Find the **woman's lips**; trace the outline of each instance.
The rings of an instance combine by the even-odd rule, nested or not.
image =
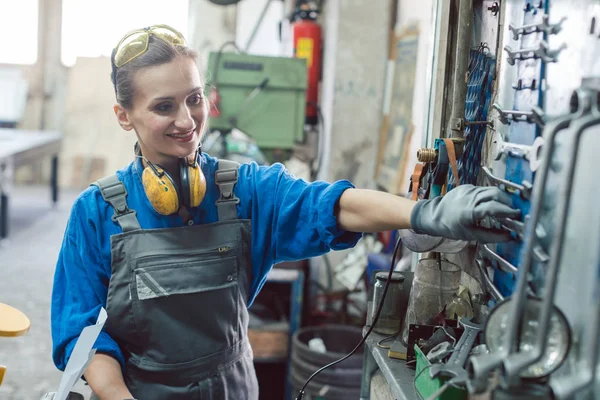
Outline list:
[[[166,135],[178,141],[183,142],[187,142],[191,140],[193,138],[195,130],[191,130],[186,132],[180,133],[174,133]]]

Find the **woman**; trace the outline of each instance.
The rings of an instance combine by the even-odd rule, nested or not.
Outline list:
[[[247,337],[248,308],[263,284],[274,262],[307,258],[354,246],[363,233],[408,228],[433,235],[467,240],[498,241],[508,238],[507,233],[479,227],[476,223],[484,217],[517,217],[519,212],[510,208],[508,196],[497,188],[460,186],[441,198],[418,202],[377,191],[356,189],[348,181],[308,183],[293,177],[279,164],[262,168],[253,163],[240,165],[211,157],[198,151],[208,115],[203,83],[193,53],[179,32],[163,24],[129,33],[119,42],[112,55],[112,78],[118,103],[113,108],[119,124],[125,131],[134,131],[138,141],[134,161],[111,177],[102,179],[83,192],[74,203],[57,264],[53,289],[52,312],[53,361],[63,370],[82,328],[94,323],[101,307],[107,308],[108,320],[96,343],[97,351],[83,376],[99,399],[258,399],[258,387]]]

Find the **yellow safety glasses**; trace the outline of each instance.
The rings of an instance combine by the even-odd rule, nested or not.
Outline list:
[[[160,24],[141,29],[134,30],[126,34],[117,45],[113,52],[113,63],[116,68],[119,68],[146,52],[148,48],[149,40],[150,35],[154,35],[167,42],[173,45],[180,46],[186,46],[185,40],[182,34],[173,28],[167,25]]]

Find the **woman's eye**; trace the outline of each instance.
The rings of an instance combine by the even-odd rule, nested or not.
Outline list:
[[[167,103],[161,103],[156,106],[155,109],[160,112],[168,112],[172,109],[171,104]]]
[[[203,96],[200,94],[195,94],[188,99],[188,102],[193,105],[198,105],[203,100]]]

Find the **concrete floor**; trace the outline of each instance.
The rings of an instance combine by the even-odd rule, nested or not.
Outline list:
[[[15,338],[0,338],[0,364],[5,365],[7,369],[0,391],[0,400],[39,400],[44,393],[57,390],[62,374],[54,365],[51,358],[51,343],[49,313],[53,277],[57,256],[72,203],[77,196],[76,192],[61,191],[59,205],[55,208],[51,205],[49,187],[28,186],[22,187],[17,186],[11,191],[9,237],[0,242],[0,302],[8,304],[24,312],[31,321],[31,329],[26,335]],[[81,380],[74,389],[89,398],[90,390]]]

